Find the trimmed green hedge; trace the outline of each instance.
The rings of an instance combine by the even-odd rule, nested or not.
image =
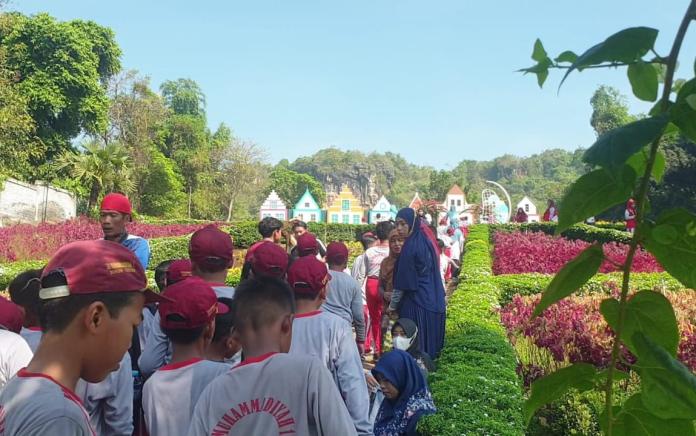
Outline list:
[[[37,260],[35,261],[22,261],[0,264],[0,290],[4,291],[12,280],[21,272],[31,269],[43,268],[46,264],[46,260]]]
[[[419,431],[428,435],[452,435],[473,434],[520,435],[524,433],[524,425],[522,415],[522,386],[516,371],[516,357],[497,315],[499,291],[492,276],[488,226],[471,226],[464,257],[460,284],[448,303],[445,346],[438,360],[438,370],[430,376],[430,384],[438,411],[435,415],[425,417],[419,424]]]
[[[516,293],[523,296],[537,294],[544,291],[553,277],[552,275],[532,273],[528,274],[514,274],[494,276],[494,280],[500,291],[500,305],[503,306],[509,303]],[[647,289],[677,291],[685,289],[681,283],[666,272],[658,273],[631,273],[631,288],[643,290]],[[607,292],[606,282],[613,282],[620,287],[622,280],[622,273],[616,272],[605,274],[599,274],[593,277],[573,295],[579,295],[600,292]]]
[[[583,224],[577,224],[561,233],[561,236],[573,240],[581,240],[592,243],[597,242],[605,243],[607,242],[630,243],[631,236],[628,232],[607,228],[601,228],[594,226]],[[544,222],[538,223],[506,224],[498,224],[490,225],[491,231],[491,236],[497,231],[504,231],[508,232],[517,231],[542,232],[553,236],[556,228],[556,223]]]

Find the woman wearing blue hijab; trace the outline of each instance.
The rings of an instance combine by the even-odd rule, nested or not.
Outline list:
[[[399,350],[394,350],[382,356],[372,371],[373,376],[378,380],[385,398],[381,405],[375,421],[374,430],[375,436],[388,436],[417,435],[416,429],[418,421],[422,416],[435,413],[436,409],[425,378],[419,366],[409,353]]]
[[[398,312],[399,317],[411,319],[415,322],[419,332],[419,348],[433,359],[437,357],[444,344],[445,320],[445,292],[439,268],[439,254],[434,236],[428,227],[411,208],[404,208],[397,213],[396,228],[406,239],[394,270],[394,292],[389,310]]]

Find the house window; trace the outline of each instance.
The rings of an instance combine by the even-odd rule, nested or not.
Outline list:
[[[271,215],[268,213],[265,212],[262,214],[262,218],[270,217]]]
[[[304,221],[304,217],[303,214],[298,214],[297,218],[301,221]]]
[[[310,219],[311,222],[316,222],[316,214],[311,214]]]
[[[310,203],[309,202],[305,202],[304,206],[305,208],[309,208],[310,207]]]
[[[457,200],[457,206],[461,206],[462,205],[462,201],[461,200]]]
[[[343,224],[349,224],[350,222],[350,216],[346,214],[342,215],[342,220]]]
[[[276,200],[272,200],[270,203],[270,208],[273,209],[278,209],[278,201]]]
[[[451,201],[451,206],[455,206],[455,201],[453,198]]]
[[[350,210],[350,200],[343,200],[342,203],[342,210],[347,211],[345,210]]]
[[[526,213],[527,212],[528,214],[529,210],[529,205],[528,203],[524,205],[526,206],[524,208]]]
[[[331,222],[333,223],[337,223],[339,222],[339,218],[338,214],[332,214],[331,218]]]
[[[282,213],[278,213],[277,215],[276,213],[276,218],[282,220],[286,219],[285,218],[285,215]]]
[[[353,215],[353,224],[360,224],[360,216],[358,215]]]

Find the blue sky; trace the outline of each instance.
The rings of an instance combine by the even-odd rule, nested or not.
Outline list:
[[[207,96],[207,111],[211,129],[225,121],[238,136],[267,148],[271,161],[311,154],[324,147],[401,153],[407,160],[449,169],[462,159],[490,159],[503,154],[530,155],[551,148],[571,149],[592,144],[595,136],[589,124],[591,95],[600,83],[616,86],[625,94],[631,94],[624,71],[589,71],[571,76],[557,95],[560,73],[552,74],[544,90],[539,89],[534,78],[513,72],[532,63],[530,55],[535,38],[540,37],[552,56],[568,49],[580,52],[624,27],[643,25],[661,29],[658,44],[660,54],[666,55],[688,1],[684,0],[587,0],[579,2],[541,0],[515,1],[320,1],[178,1],[15,0],[8,7],[26,13],[47,12],[60,19],[90,19],[112,28],[122,49],[124,68],[135,69],[150,77],[155,88],[164,80],[188,77],[198,81]],[[688,74],[696,51],[696,32],[692,29],[682,50],[682,72]],[[649,106],[628,98],[633,112],[645,112]]]

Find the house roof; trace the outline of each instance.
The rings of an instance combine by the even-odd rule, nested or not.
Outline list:
[[[307,188],[305,192],[297,202],[295,205],[294,209],[307,209],[302,204],[303,202],[310,199],[313,204],[311,204],[309,209],[316,209],[320,208],[318,203],[314,198],[308,188]]]
[[[387,207],[385,210],[390,210],[391,208],[391,204],[386,198],[383,194],[377,202],[376,202],[372,208],[372,210],[377,210],[377,206],[383,203],[386,203]],[[383,209],[379,209],[380,211]]]
[[[423,202],[417,192],[416,193],[409,205],[410,208],[417,209],[423,206]]]
[[[450,195],[466,195],[458,184],[454,184],[450,189],[447,194]]]

